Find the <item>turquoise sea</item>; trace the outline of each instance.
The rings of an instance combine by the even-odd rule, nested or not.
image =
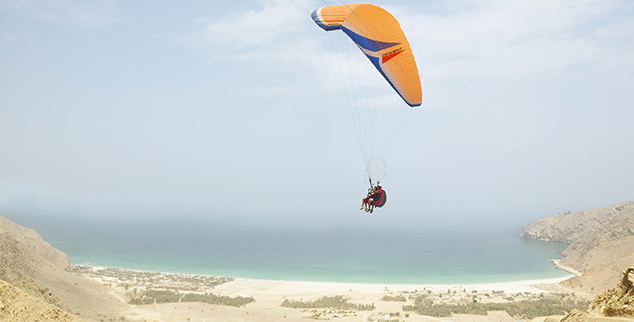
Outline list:
[[[70,263],[156,271],[294,281],[412,284],[449,284],[494,282],[561,277],[569,274],[555,268],[550,261],[561,257],[558,253],[567,248],[565,244],[545,242],[517,237],[520,228],[474,229],[393,227],[281,228],[263,228],[224,224],[212,221],[154,221],[150,222],[130,221],[123,222],[76,220],[65,222],[33,221],[29,227],[39,232],[46,241],[69,255]]]

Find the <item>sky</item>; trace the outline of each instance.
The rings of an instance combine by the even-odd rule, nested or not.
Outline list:
[[[324,33],[309,16],[318,7],[338,3],[319,1],[65,1],[10,0],[0,2],[0,213],[8,217],[33,216],[153,220],[183,218],[194,221],[208,218],[254,225],[352,225],[363,222],[404,225],[481,225],[520,224],[566,211],[587,210],[634,199],[634,109],[634,4],[630,1],[540,1],[376,1],[399,20],[411,44],[421,49],[416,54],[424,95],[424,106],[408,112],[407,124],[395,140],[384,184],[390,196],[387,206],[371,215],[357,210],[366,191],[363,165],[350,121],[342,109],[341,88],[333,85]]]

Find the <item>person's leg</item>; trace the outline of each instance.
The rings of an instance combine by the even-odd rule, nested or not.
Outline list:
[[[363,198],[362,201],[362,205],[360,209],[361,210],[363,210],[365,208],[366,202],[366,198]]]

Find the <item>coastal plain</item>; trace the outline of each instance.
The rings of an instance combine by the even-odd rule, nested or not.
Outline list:
[[[74,265],[70,270],[75,273],[100,282],[111,290],[112,295],[123,300],[132,289],[142,290],[147,288],[179,290],[183,292],[213,293],[220,296],[235,297],[252,297],[254,301],[244,306],[236,307],[193,302],[158,303],[134,306],[121,312],[121,316],[132,321],[304,321],[308,318],[349,321],[517,321],[506,312],[491,312],[486,315],[463,315],[457,314],[449,318],[442,318],[419,315],[403,311],[403,305],[412,304],[408,297],[422,294],[436,302],[453,304],[471,302],[475,299],[484,303],[505,302],[539,297],[543,293],[556,293],[569,291],[557,284],[570,277],[547,279],[493,283],[449,285],[368,284],[281,281],[238,278],[212,277],[206,276],[138,271]],[[351,303],[376,305],[374,310],[301,309],[287,308],[280,305],[286,300],[314,301],[324,297],[344,296]],[[391,301],[384,298],[394,298],[400,295],[405,295],[405,301]],[[209,280],[206,284],[197,282],[205,278]]]
[[[347,321],[536,321],[634,321],[634,206],[634,202],[625,202],[617,205],[595,209],[585,212],[563,213],[528,224],[522,228],[520,235],[531,238],[564,242],[570,245],[564,252],[564,259],[553,264],[572,273],[568,276],[552,279],[476,284],[445,285],[397,284],[367,284],[281,281],[143,271],[125,269],[71,265],[66,254],[53,248],[33,230],[16,224],[0,216],[0,278],[2,282],[0,296],[0,321],[24,322],[29,321],[157,321],[161,322],[184,321],[297,321],[316,320]],[[605,317],[601,313],[615,311],[626,315]],[[596,299],[607,299],[604,304]]]

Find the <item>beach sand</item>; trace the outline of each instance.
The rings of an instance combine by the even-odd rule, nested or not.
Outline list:
[[[493,283],[469,284],[461,284],[457,285],[449,284],[375,284],[340,283],[311,282],[281,281],[237,278],[231,283],[222,284],[214,289],[218,292],[228,295],[252,296],[264,294],[277,295],[305,295],[307,300],[314,296],[321,296],[331,294],[381,294],[381,297],[387,293],[408,292],[419,291],[425,289],[435,293],[450,290],[462,291],[466,289],[469,294],[474,290],[481,292],[499,290],[508,293],[531,292],[544,292],[543,286],[555,284],[574,276],[572,275],[557,278]]]

